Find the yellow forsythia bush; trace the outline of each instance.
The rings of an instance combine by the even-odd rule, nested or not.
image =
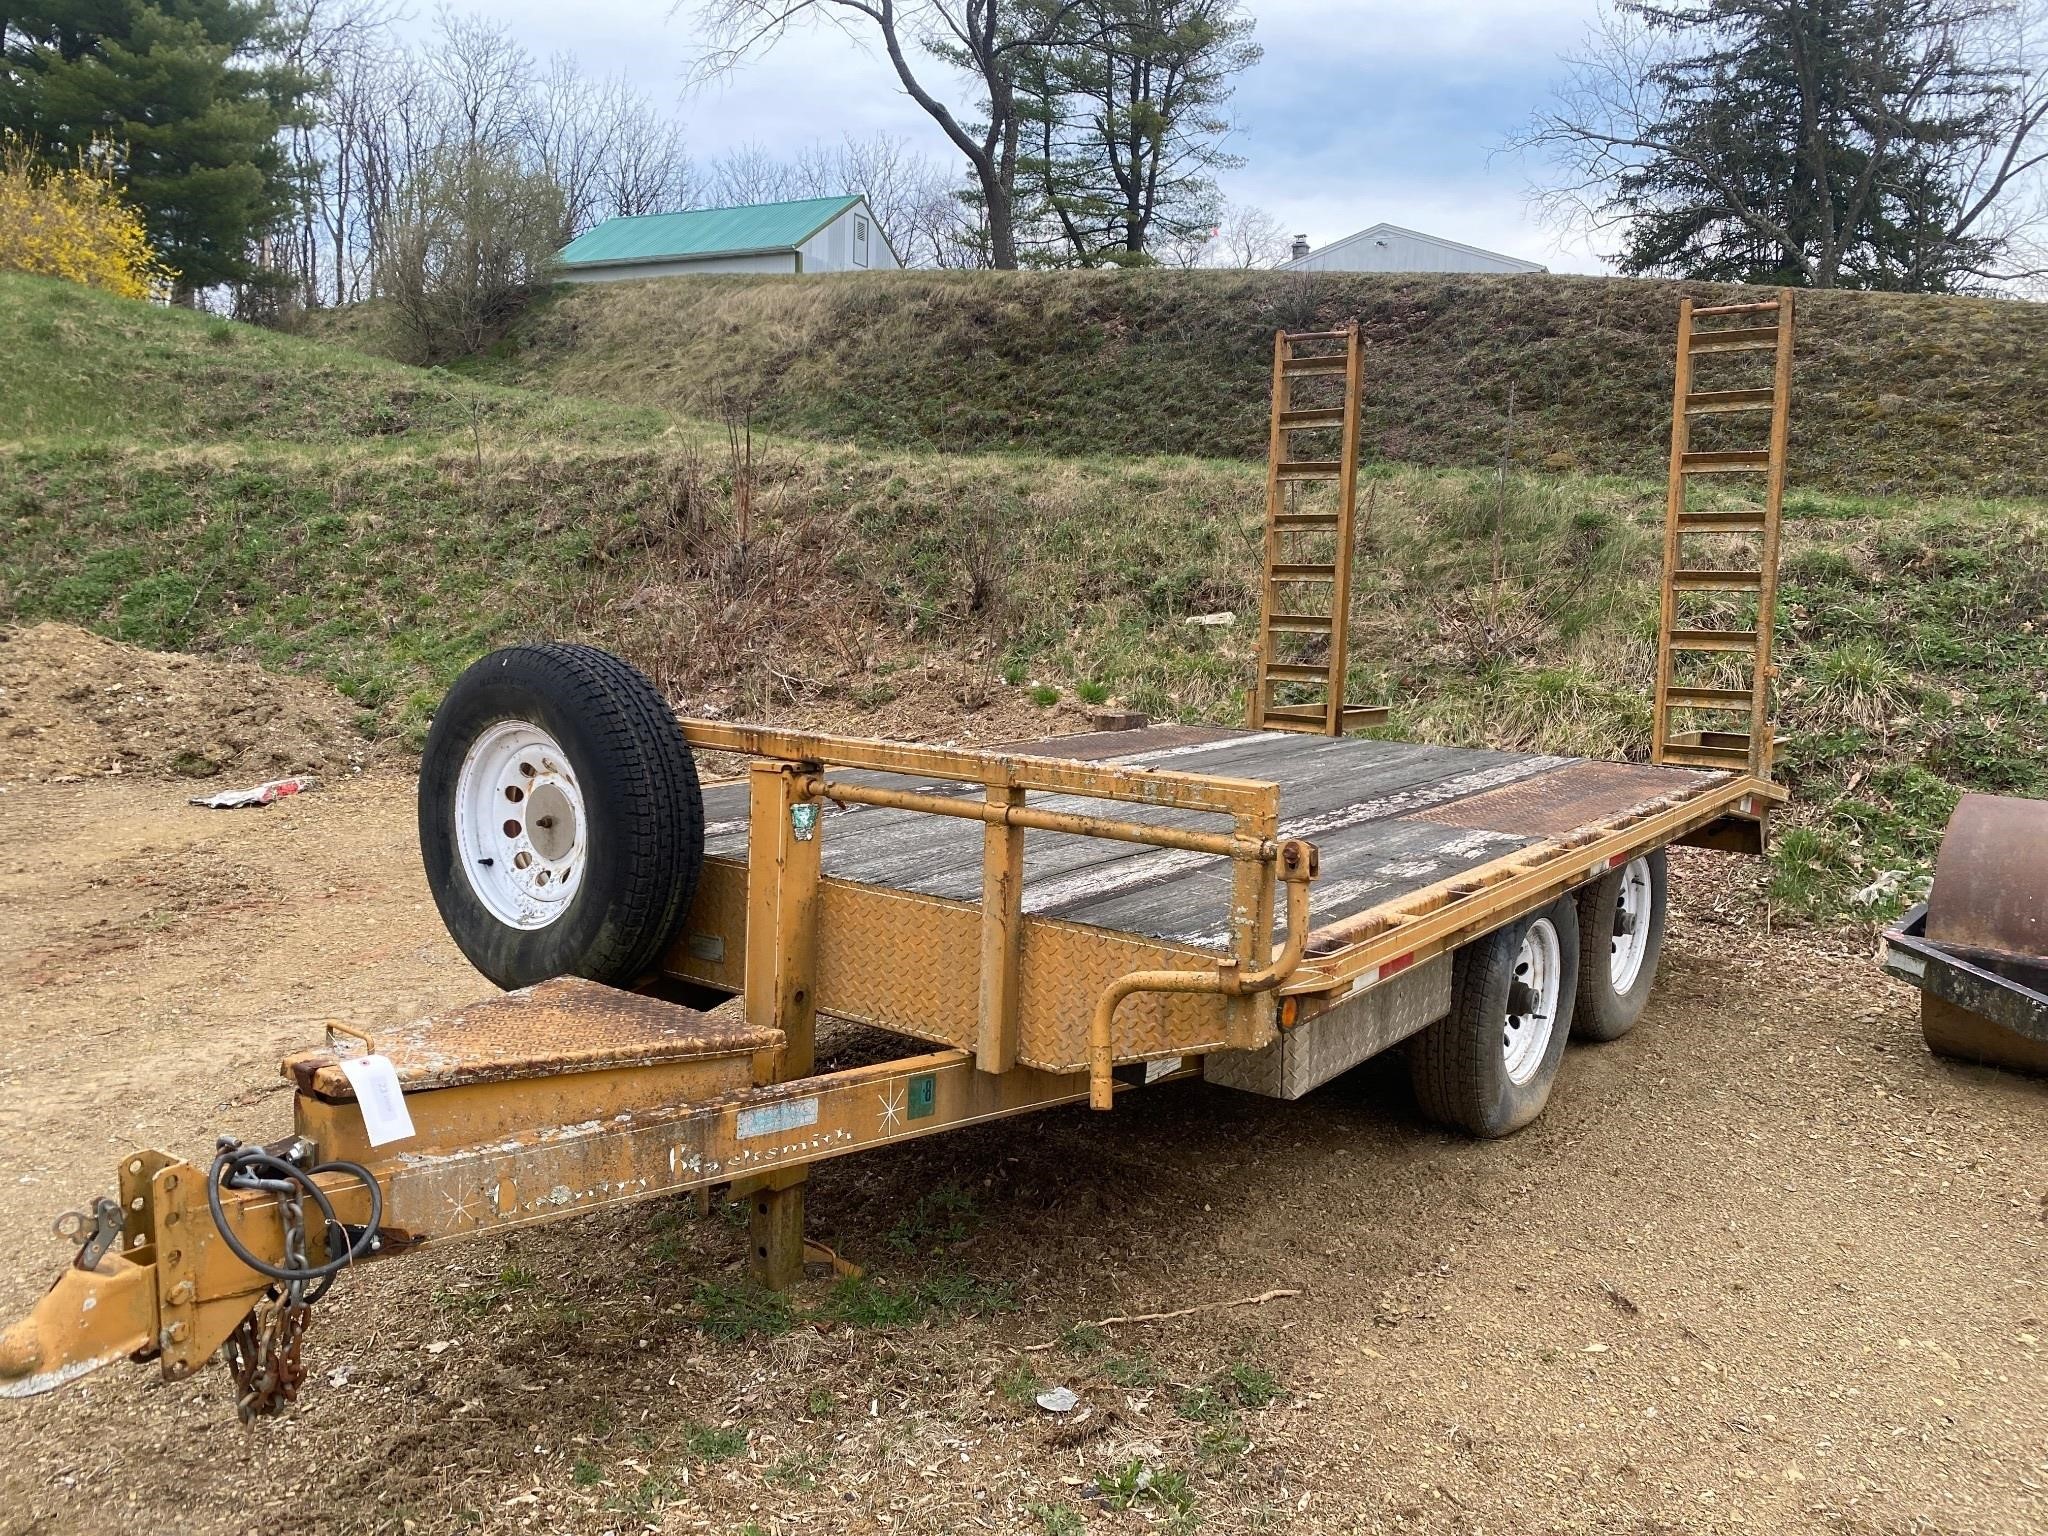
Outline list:
[[[75,164],[55,168],[38,161],[18,139],[0,139],[0,269],[57,277],[139,299],[167,297],[175,274],[162,262],[149,242],[140,213],[124,199],[114,180],[111,155],[101,146],[81,155]]]

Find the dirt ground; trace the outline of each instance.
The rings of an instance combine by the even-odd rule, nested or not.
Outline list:
[[[66,624],[44,623],[0,632],[0,785],[139,772],[201,780],[226,773],[264,777],[309,772],[332,776],[358,772],[381,756],[355,726],[358,709],[337,692],[234,661],[142,650]]]
[[[412,1256],[347,1277],[315,1311],[307,1395],[287,1419],[243,1430],[221,1369],[171,1388],[137,1365],[111,1367],[55,1397],[0,1404],[0,1532],[521,1532],[1402,1531],[2041,1532],[2048,1514],[2048,1085],[1934,1061],[1919,1045],[1911,993],[1880,976],[1860,935],[1764,929],[1749,865],[1685,855],[1658,1000],[1628,1039],[1571,1051],[1545,1118],[1512,1141],[1478,1146],[1421,1124],[1394,1064],[1372,1064],[1292,1107],[1184,1081],[1132,1097],[1111,1117],[1066,1110],[818,1168],[811,1232],[869,1270],[854,1288],[817,1273],[785,1312],[744,1289],[744,1238],[729,1212],[668,1200]],[[474,997],[482,987],[442,932],[417,866],[410,778],[380,768],[262,810],[211,813],[184,804],[192,785],[134,775],[5,786],[0,820],[0,1315],[18,1314],[69,1257],[49,1222],[110,1183],[117,1157],[138,1144],[203,1159],[219,1131],[269,1139],[289,1126],[277,1059],[334,1020],[374,1023]],[[1294,1293],[1165,1322],[1080,1326],[1097,1319],[1255,1297]],[[1048,1385],[1073,1388],[1081,1407],[1057,1418],[1032,1400]]]

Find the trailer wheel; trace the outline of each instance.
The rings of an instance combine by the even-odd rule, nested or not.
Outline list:
[[[1504,1137],[1528,1125],[1543,1109],[1568,1039],[1575,1000],[1580,949],[1576,905],[1570,896],[1465,946],[1454,957],[1451,1012],[1416,1036],[1410,1048],[1411,1076],[1420,1108],[1439,1123],[1484,1138]]]
[[[643,977],[674,938],[691,903],[702,862],[703,812],[693,756],[667,703],[646,677],[620,658],[585,644],[511,646],[484,657],[460,675],[436,711],[423,753],[418,798],[419,833],[428,883],[449,933],[478,970],[498,986],[513,988],[565,974],[621,985]]]
[[[1571,1033],[1581,1040],[1602,1042],[1618,1039],[1637,1023],[1653,988],[1664,935],[1667,903],[1667,858],[1662,849],[1635,858],[1578,892],[1580,939],[1577,1004]]]

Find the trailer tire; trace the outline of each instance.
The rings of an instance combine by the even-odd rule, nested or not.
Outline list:
[[[1569,896],[1464,946],[1454,955],[1451,1012],[1413,1038],[1409,1053],[1412,1084],[1421,1110],[1440,1124],[1486,1139],[1508,1136],[1533,1121],[1545,1105],[1570,1033],[1580,951],[1576,904]]]
[[[1640,1017],[1654,987],[1666,922],[1668,875],[1666,854],[1661,848],[1635,858],[1578,891],[1580,943],[1577,1004],[1571,1029],[1575,1038],[1592,1042],[1614,1041],[1629,1032]]]
[[[455,681],[435,713],[422,755],[417,822],[428,884],[451,938],[482,974],[501,987],[515,988],[565,974],[625,985],[643,978],[674,939],[693,899],[703,857],[703,811],[694,758],[671,709],[656,687],[628,662],[593,646],[554,643],[508,647],[481,658]]]

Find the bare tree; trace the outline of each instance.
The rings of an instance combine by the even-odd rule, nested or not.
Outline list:
[[[877,134],[862,138],[849,135],[836,145],[813,143],[785,160],[758,143],[741,143],[710,165],[700,191],[706,206],[737,206],[764,201],[856,195],[864,197],[895,254],[906,266],[967,267],[986,265],[985,246],[973,208],[946,170],[893,135]]]
[[[558,56],[540,82],[535,105],[536,129],[533,148],[538,163],[563,191],[565,241],[607,218],[676,210],[688,202],[691,174],[680,127],[657,111],[652,102],[621,75],[599,80],[582,74],[572,56]]]
[[[443,9],[436,17],[435,44],[424,53],[425,66],[438,83],[441,106],[448,117],[452,140],[467,149],[488,153],[515,152],[531,140],[536,128],[536,70],[533,58],[504,25],[482,17]]]
[[[420,221],[420,188],[447,185],[448,150],[454,149],[541,176],[560,191],[557,245],[614,214],[641,214],[683,207],[690,199],[691,170],[678,121],[621,77],[590,78],[566,55],[543,67],[496,21],[443,11],[426,42],[407,47],[397,29],[399,0],[288,0],[292,54],[323,81],[314,119],[290,144],[309,186],[289,257],[305,302],[348,303],[390,289],[395,220]]]
[[[759,143],[744,142],[725,152],[710,164],[699,188],[704,206],[725,208],[822,194],[800,189],[795,167]]]
[[[635,216],[681,209],[692,204],[694,172],[679,124],[656,109],[652,101],[620,80],[611,82],[603,109],[609,121],[608,150],[600,166],[599,186],[604,216]]]
[[[1003,269],[1017,266],[1017,174],[1021,127],[1016,76],[1024,57],[1058,37],[1080,0],[701,0],[697,6],[710,40],[693,73],[700,80],[712,78],[771,48],[791,27],[812,24],[835,26],[851,37],[880,43],[903,89],[938,125],[971,167],[987,226],[990,264]],[[920,54],[970,81],[974,100],[957,106],[943,100],[932,68],[912,62]]]
[[[1214,238],[1205,250],[1202,264],[1214,267],[1250,270],[1277,267],[1288,258],[1290,242],[1280,223],[1262,208],[1246,204],[1228,204]]]
[[[382,284],[394,302],[401,335],[415,361],[428,362],[479,350],[518,309],[533,286],[543,281],[556,249],[562,217],[562,190],[542,171],[529,167],[514,150],[455,142],[438,149],[402,191],[401,211],[380,228]]]

